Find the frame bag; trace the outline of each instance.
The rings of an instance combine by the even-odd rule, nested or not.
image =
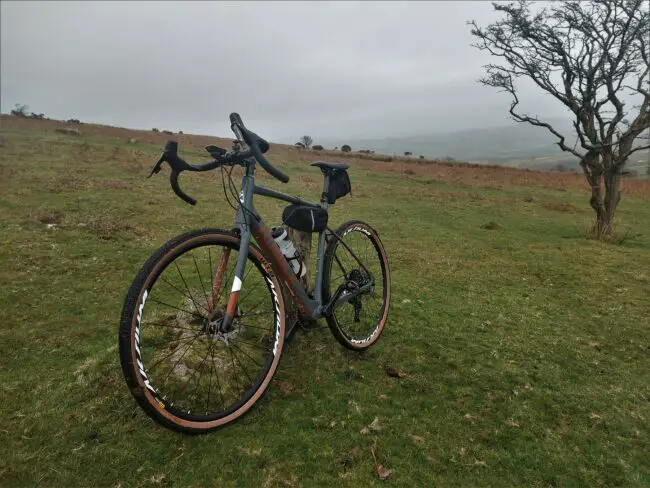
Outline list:
[[[303,232],[323,232],[327,226],[327,210],[320,207],[313,207],[309,205],[304,205],[294,204],[286,207],[282,213],[282,221],[293,229]]]
[[[328,219],[328,214],[326,209],[319,207],[297,204],[293,204],[286,207],[283,212],[282,217],[283,222],[288,226],[299,231],[306,232],[321,232],[326,228]]]

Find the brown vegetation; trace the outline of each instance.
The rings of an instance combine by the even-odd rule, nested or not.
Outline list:
[[[590,194],[590,189],[584,185],[584,176],[576,173],[543,172],[496,165],[482,165],[467,163],[361,153],[325,150],[314,153],[291,146],[276,144],[272,144],[269,158],[281,167],[282,160],[288,157],[307,163],[319,160],[343,160],[355,167],[366,170],[413,175],[429,182],[448,182],[470,186],[499,187],[514,185],[576,190]],[[93,124],[84,124],[84,136],[94,136],[113,137],[127,142],[135,136],[141,143],[164,144],[170,137],[162,133]],[[8,123],[17,129],[49,130],[54,131],[69,124],[63,121],[22,118],[3,114],[0,120],[3,124]],[[174,138],[187,148],[203,151],[204,145],[213,144],[229,148],[232,140],[205,135],[175,134]],[[627,178],[620,183],[623,194],[646,197],[650,197],[650,180],[644,180]],[[146,164],[134,152],[129,159],[138,160],[137,168],[139,172]]]

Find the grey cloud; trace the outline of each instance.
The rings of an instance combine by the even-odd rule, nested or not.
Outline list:
[[[359,137],[416,134],[505,124],[508,99],[475,82],[489,58],[469,46],[472,41],[466,21],[473,18],[485,24],[495,17],[489,2],[66,2],[5,2],[1,4],[1,100],[4,113],[16,102],[26,103],[35,110],[57,118],[75,117],[86,120],[140,128],[157,127],[228,136],[227,113],[237,110],[254,129],[272,139],[289,141],[306,132],[316,137],[354,136]],[[528,108],[541,113],[556,110],[531,89]]]

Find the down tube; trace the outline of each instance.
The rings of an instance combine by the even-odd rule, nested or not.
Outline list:
[[[301,313],[309,317],[315,317],[319,311],[319,302],[310,299],[305,290],[293,272],[284,256],[270,234],[263,221],[254,219],[251,219],[251,226],[252,234],[265,255],[275,266],[277,273],[294,299],[300,309]]]

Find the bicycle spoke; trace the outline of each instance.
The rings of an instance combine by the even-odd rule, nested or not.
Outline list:
[[[225,401],[224,402],[219,375],[218,371],[215,375],[216,380],[222,407],[222,408],[226,408]],[[211,357],[212,366],[216,371],[216,368],[214,364],[214,347],[211,351]]]
[[[263,366],[256,361],[244,351],[240,348],[234,344],[233,345],[233,346],[248,358],[254,363],[258,366],[262,367]]]
[[[269,349],[265,347],[255,344],[240,340],[241,339],[232,339],[232,342],[235,342],[244,344],[248,345],[252,347],[256,347],[263,350],[268,351]]]
[[[161,305],[167,306],[167,307],[178,310],[178,311],[186,313],[202,319],[204,318],[202,315],[192,312],[186,310],[160,301],[154,298],[149,298],[148,300],[152,301]]]
[[[247,318],[253,316],[257,316],[269,314],[273,314],[276,312],[273,310],[263,310],[265,311],[250,312],[246,312],[242,314],[242,318],[243,317]]]
[[[268,297],[264,297],[259,300],[252,306],[250,307],[245,307],[250,309],[248,310],[256,310],[257,307],[261,305],[266,300],[268,300]],[[254,312],[249,315],[253,315],[256,313]],[[242,303],[241,301],[238,303]]]
[[[229,346],[231,352],[242,370],[243,370],[251,385],[254,383],[251,379],[247,371],[237,356],[232,350],[233,349]]]
[[[169,286],[175,290],[179,293],[184,297],[188,299],[194,303],[192,297],[187,295],[187,294],[165,279],[161,277],[160,276],[161,281],[162,281]]]
[[[199,307],[194,299],[192,294],[184,278],[176,261],[177,260],[174,260],[174,264],[187,290],[191,300],[193,303],[197,311]]]
[[[144,329],[144,326],[152,326],[157,327],[172,328],[176,329],[183,330],[197,331],[197,328],[184,327],[180,326],[166,324],[156,323],[151,322],[149,323],[143,323],[142,326]]]
[[[212,347],[213,346],[209,347],[209,352],[211,356],[210,367],[210,372],[208,388],[208,393],[206,403],[206,413],[209,411],[211,390],[212,380],[212,374],[214,367],[214,363],[212,351]]]
[[[235,369],[234,358],[232,354],[232,350],[229,346],[228,348],[229,352],[230,352],[231,360],[233,367],[232,373]],[[237,376],[235,376],[235,383],[237,384],[238,390],[239,392],[240,384],[239,386],[239,381],[237,380]]]
[[[159,364],[163,361],[171,356],[175,353],[176,353],[176,348],[175,350],[165,356],[157,361],[152,365],[150,365],[146,368],[148,372],[150,372]],[[194,339],[200,335],[201,334],[196,334],[196,335],[189,338],[183,339],[182,339],[178,342],[181,343],[185,344],[192,339]]]
[[[187,353],[196,340],[200,334],[197,334],[194,339],[185,349],[183,353],[180,358],[176,361],[163,380],[162,383],[166,385],[167,381],[167,380],[170,375],[175,369],[176,367]]]
[[[185,390],[199,370],[202,370],[204,364],[210,351],[210,346],[209,346],[205,356],[201,362],[198,368],[194,370],[192,374],[181,390],[178,394],[180,396],[183,392],[184,394]],[[197,382],[197,386],[195,390],[195,392],[198,388],[198,380]],[[200,380],[200,375],[199,378]]]
[[[264,328],[257,326],[255,326],[241,322],[240,323],[240,324],[246,327],[249,327],[266,331],[270,331],[273,329],[269,328]]]
[[[206,301],[206,305],[209,301],[209,299],[202,281],[202,279],[199,271],[197,262],[193,251],[191,251],[192,256],[197,274],[199,278],[200,284],[204,294]]]

